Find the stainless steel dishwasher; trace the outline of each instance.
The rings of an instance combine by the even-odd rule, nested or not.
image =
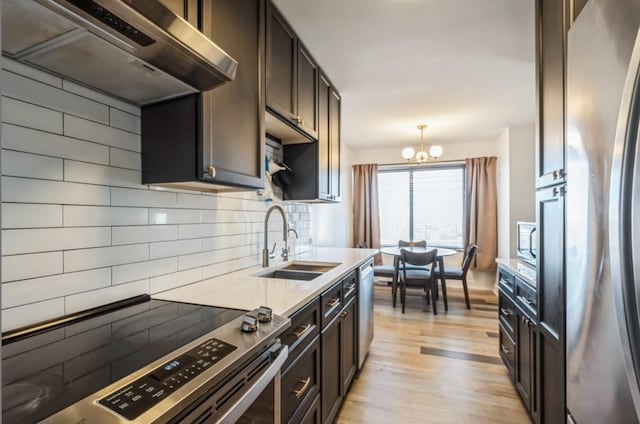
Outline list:
[[[374,286],[373,259],[360,266],[358,271],[359,287],[359,323],[358,370],[362,368],[374,336],[374,319],[373,308]]]

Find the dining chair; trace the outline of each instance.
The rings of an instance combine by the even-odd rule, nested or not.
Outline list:
[[[412,252],[401,248],[400,263],[402,271],[400,282],[400,295],[402,306],[402,313],[405,313],[406,297],[406,290],[408,286],[415,287],[422,287],[426,295],[427,301],[431,295],[434,315],[437,315],[437,311],[436,288],[437,280],[434,272],[429,271],[429,269],[434,269],[436,264],[437,254],[437,248],[423,253]],[[446,292],[443,288],[443,296],[446,304]]]
[[[392,288],[392,302],[394,308],[396,304],[397,292],[397,286],[394,280],[394,275],[396,274],[399,262],[399,258],[394,256],[394,261],[393,265],[378,265],[374,266],[374,276],[379,277],[391,278]],[[425,240],[417,241],[412,241],[398,240],[398,247],[419,247],[426,248],[427,244]],[[409,268],[417,268],[410,265]]]
[[[470,302],[467,281],[467,274],[471,263],[477,251],[478,247],[474,244],[470,244],[465,249],[465,253],[460,267],[444,267],[444,280],[461,280],[462,282],[464,293],[467,309],[470,309]],[[434,273],[439,274],[439,270],[437,266]],[[443,285],[443,291],[446,289]]]

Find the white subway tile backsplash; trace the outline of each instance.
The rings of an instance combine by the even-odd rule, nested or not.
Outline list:
[[[2,94],[6,96],[35,104],[62,112],[72,114],[84,118],[100,122],[108,123],[109,111],[108,106],[76,95],[37,81],[6,71],[2,71]]]
[[[2,96],[2,122],[23,126],[27,126],[39,130],[62,134],[63,126],[63,113],[28,103]]]
[[[53,252],[33,254],[9,256],[5,256],[3,251],[1,271],[3,283],[11,281],[26,279],[50,275],[58,274],[63,272],[63,252]]]
[[[69,115],[64,115],[64,134],[67,136],[107,145],[114,147],[140,152],[141,148],[141,140],[139,135],[111,127],[84,119]]]
[[[201,211],[190,209],[149,209],[149,224],[156,224],[160,225],[167,224],[177,224],[196,223],[200,223]]]
[[[93,90],[89,88],[67,80],[63,80],[62,87],[65,91],[71,92],[103,104],[108,105],[135,115],[140,115],[140,108],[137,106],[99,92]]]
[[[187,270],[151,278],[150,281],[150,293],[153,294],[202,280],[202,274],[201,267]]]
[[[2,148],[67,159],[71,159],[100,164],[109,164],[109,147],[102,145],[31,129],[7,124],[3,124],[2,129]]]
[[[112,226],[135,225],[146,225],[148,221],[148,209],[144,208],[108,207],[79,206],[63,205],[64,227],[70,227],[93,226]]]
[[[51,180],[62,180],[63,174],[63,160],[50,157],[18,152],[9,150],[5,150],[2,155],[2,175],[35,178]]]
[[[115,188],[111,188],[111,206],[134,206],[154,208],[173,208],[177,207],[177,194],[170,192],[146,190],[137,190],[122,188]]]
[[[183,240],[153,243],[150,244],[150,258],[152,259],[183,255],[194,253],[202,251],[202,243],[201,239],[192,239],[190,240]]]
[[[43,321],[59,317],[65,314],[64,302],[64,298],[59,298],[2,310],[2,331],[10,330]]]
[[[148,244],[138,244],[136,245],[129,245],[87,249],[73,250],[64,252],[64,272],[71,272],[83,270],[111,266],[144,261],[149,260],[148,251]]]
[[[90,308],[113,302],[149,292],[149,279],[138,281],[85,292],[69,296],[64,298],[65,310],[67,314],[84,310]]]
[[[177,198],[179,208],[206,209],[215,209],[217,202],[217,197],[199,195],[180,193],[178,193]]]
[[[110,200],[110,195],[109,188],[94,185],[80,184],[73,183],[9,177],[2,177],[2,202],[36,203],[59,204],[98,205],[108,205]]]
[[[118,266],[113,267],[113,285],[121,284],[128,282],[166,274],[177,272],[177,258],[175,257],[163,259],[154,260]]]
[[[141,172],[119,168],[66,160],[64,164],[64,180],[66,181],[122,187],[128,187],[146,189],[146,186],[141,185]]]
[[[2,308],[7,308],[32,303],[85,291],[92,290],[108,286],[111,284],[111,268],[102,268],[93,270],[55,275],[46,277],[25,280],[2,284]]]
[[[10,229],[2,231],[2,250],[3,254],[7,255],[42,252],[105,246],[110,244],[111,236],[111,229],[107,227],[84,227],[80,228],[56,228],[34,229]]]
[[[155,242],[171,240],[177,240],[177,226],[161,226],[150,225],[148,226],[133,226],[113,227],[112,244],[117,245]]]
[[[3,171],[2,184],[3,214],[2,303],[6,329],[144,293],[154,293],[259,264],[264,214],[268,204],[254,192],[199,193],[192,191],[141,185],[141,111],[138,107],[10,60],[2,63],[10,70],[3,73],[2,122]],[[297,251],[303,250],[310,239],[312,218],[309,205],[289,205],[284,206],[302,236],[294,245]],[[269,227],[271,240],[280,240],[282,224],[275,218]]]
[[[111,108],[110,113],[110,126],[138,134],[142,133],[141,132],[141,120],[139,116],[126,112],[117,109]]]
[[[36,228],[61,227],[63,222],[62,217],[62,205],[56,205],[22,204],[16,203],[2,203],[2,228]]]
[[[141,154],[139,153],[129,151],[111,147],[110,150],[110,165],[115,167],[124,168],[135,170],[141,170]]]
[[[26,65],[17,61],[10,59],[7,57],[2,57],[2,68],[25,77],[33,79],[58,88],[62,88],[62,79],[54,75]]]

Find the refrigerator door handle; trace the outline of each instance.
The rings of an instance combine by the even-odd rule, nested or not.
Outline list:
[[[610,228],[609,251],[611,258],[612,283],[616,307],[616,313],[622,346],[627,377],[636,412],[640,417],[640,284],[636,285],[635,281],[640,279],[640,247],[637,240],[640,235],[640,225],[635,218],[640,212],[640,144],[638,140],[640,134],[640,31],[636,38],[625,82],[617,124],[611,172],[609,215]]]

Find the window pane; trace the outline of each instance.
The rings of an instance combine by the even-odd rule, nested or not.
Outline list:
[[[405,171],[399,172],[380,172],[378,176],[379,178],[379,195],[381,234],[381,245],[397,245],[398,240],[402,239],[405,240],[410,240],[409,227],[409,173]]]
[[[464,201],[463,197],[464,183],[464,167],[439,169],[435,168],[414,171],[414,180],[413,184],[414,194],[413,216],[414,222],[414,240],[426,240],[429,245],[445,247],[463,247],[463,221]]]

